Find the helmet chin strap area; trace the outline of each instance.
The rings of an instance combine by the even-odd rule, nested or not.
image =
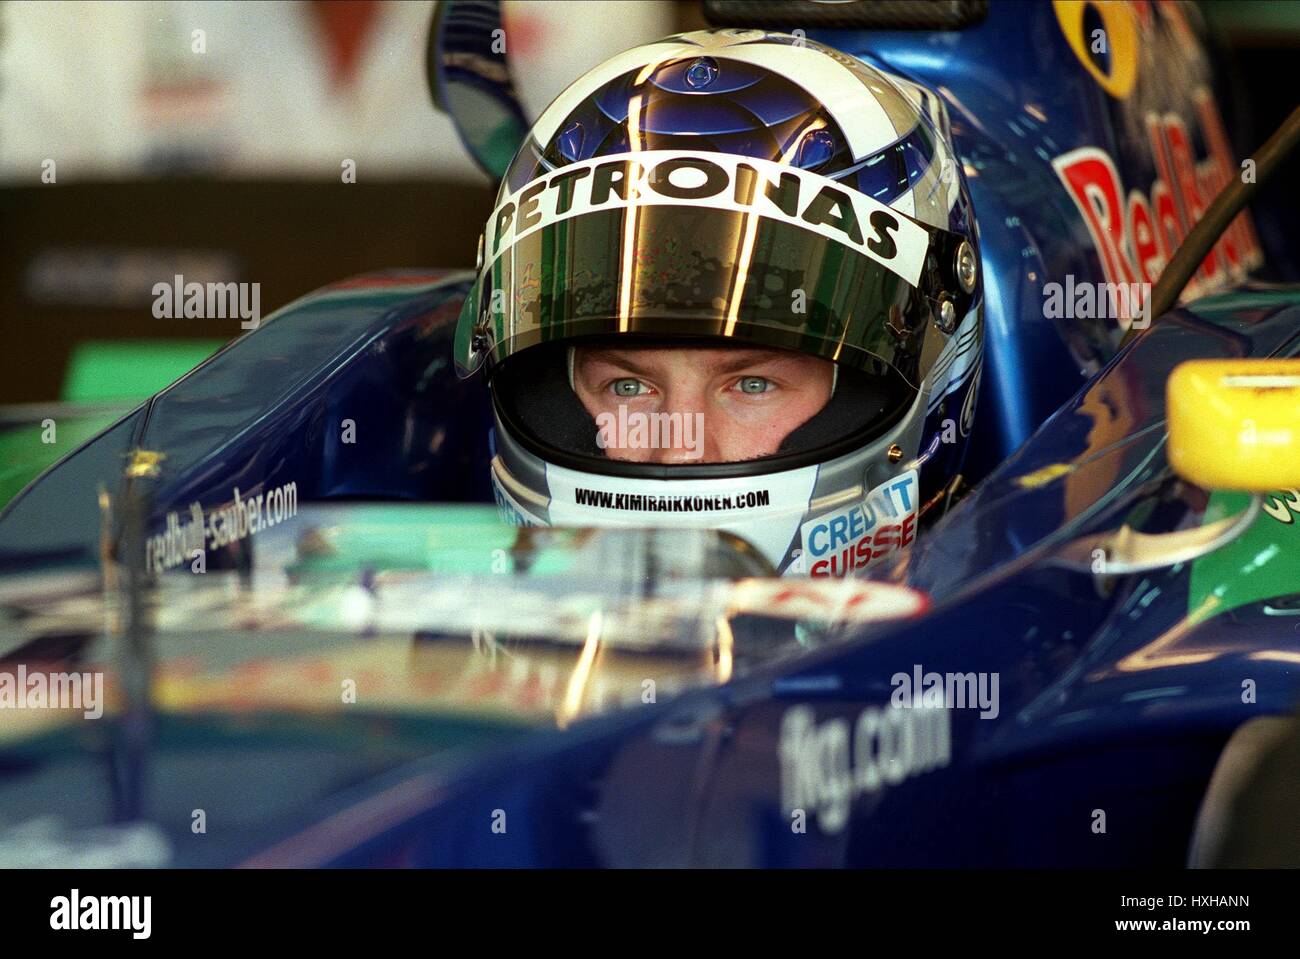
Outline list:
[[[571,389],[576,393],[574,374],[576,347],[570,345],[566,352],[567,374],[568,382]],[[833,398],[835,391],[838,379],[838,364],[832,363],[832,382],[830,394]]]

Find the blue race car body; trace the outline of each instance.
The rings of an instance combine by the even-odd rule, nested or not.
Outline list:
[[[918,618],[840,625],[830,642],[763,661],[732,681],[593,716],[562,730],[519,682],[449,702],[417,694],[428,668],[348,630],[203,633],[210,610],[195,606],[194,636],[174,635],[160,655],[154,735],[143,755],[150,785],[130,801],[109,788],[115,752],[127,747],[71,724],[8,742],[9,770],[1,787],[10,824],[50,815],[81,829],[140,818],[158,825],[175,864],[701,864],[759,865],[1122,864],[1182,863],[1211,772],[1232,732],[1252,719],[1286,713],[1300,697],[1300,549],[1296,494],[1279,491],[1245,535],[1208,556],[1145,574],[1098,576],[1073,545],[1127,524],[1151,536],[1198,526],[1233,506],[1172,476],[1164,456],[1163,387],[1170,369],[1185,358],[1300,354],[1300,297],[1280,290],[1239,290],[1176,312],[1119,356],[914,547],[906,582],[929,596],[930,610]],[[298,503],[343,498],[418,499],[443,490],[462,495],[470,471],[485,469],[486,399],[473,382],[426,376],[449,347],[449,318],[466,280],[453,278],[326,292],[290,308],[65,461],[12,506],[1,524],[6,566],[31,567],[46,547],[91,563],[98,547],[94,506],[81,518],[74,508],[99,481],[110,482],[131,449],[169,450],[157,503],[206,505],[295,483]],[[997,676],[996,708],[947,709],[940,728],[927,711],[886,710],[902,676],[934,674]],[[356,416],[359,435],[392,417],[412,447],[431,450],[423,470],[400,469],[401,456],[357,456],[337,441],[340,411]],[[396,683],[417,690],[406,699],[344,707],[290,692],[318,679],[330,686],[359,670],[361,687]],[[109,642],[92,635],[59,656],[113,665]],[[420,419],[432,395],[456,406],[458,430]],[[215,837],[189,832],[195,808],[229,824]],[[477,655],[462,635],[460,657],[433,669],[461,671]],[[212,407],[220,408],[230,442],[213,445]],[[917,725],[885,730],[883,716],[918,715]],[[498,813],[510,817],[504,835],[489,828]],[[791,811],[803,810],[806,830],[792,831]],[[1092,829],[1098,809],[1109,821],[1104,834]],[[293,375],[292,356],[317,359]]]

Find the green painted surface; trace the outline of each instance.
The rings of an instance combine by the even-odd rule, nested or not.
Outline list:
[[[120,418],[125,410],[73,416],[60,415],[54,418],[53,430],[43,425],[43,419],[0,428],[0,509],[4,506],[33,479],[58,460],[81,445]],[[52,436],[55,442],[44,442]]]
[[[134,340],[113,342],[86,341],[76,347],[69,361],[62,392],[64,400],[75,402],[98,402],[122,400],[140,400],[162,390],[216,352],[224,343],[218,340]]]
[[[1300,594],[1300,490],[1282,490],[1263,496],[1264,510],[1245,533],[1231,543],[1195,561],[1192,568],[1189,592],[1189,617],[1199,621],[1239,607]],[[1203,519],[1208,524],[1238,513],[1246,507],[1250,495],[1243,493],[1213,492]]]
[[[0,427],[0,509],[47,468],[115,422],[133,406],[170,385],[225,345],[220,340],[144,340],[140,341],[88,341],[77,345],[68,363],[60,401],[44,414],[39,403],[21,408],[23,418]],[[88,404],[90,408],[80,411],[68,404]]]

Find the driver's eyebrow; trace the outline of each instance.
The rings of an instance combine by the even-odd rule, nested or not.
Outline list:
[[[782,352],[759,349],[745,350],[724,349],[709,351],[723,354],[714,362],[712,372],[716,374],[730,374],[744,369],[801,360],[800,356]],[[580,355],[579,365],[600,362],[617,367],[639,376],[654,376],[655,370],[636,361],[637,350],[591,350]]]
[[[716,372],[723,373],[735,372],[745,368],[750,368],[764,366],[772,364],[783,364],[789,361],[798,361],[800,357],[785,353],[762,350],[749,350],[747,351],[727,351],[730,355],[718,362]]]
[[[650,372],[646,367],[637,363],[630,358],[628,353],[605,350],[592,350],[584,353],[580,353],[576,365],[580,369],[592,363],[603,363],[622,369],[640,376],[647,376]]]

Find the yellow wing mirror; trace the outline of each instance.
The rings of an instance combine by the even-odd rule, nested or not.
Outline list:
[[[1177,475],[1203,488],[1259,492],[1300,486],[1300,359],[1277,360],[1200,360],[1184,362],[1175,368],[1167,383],[1168,458]]]
[[[1128,527],[1087,535],[1064,546],[1057,560],[1067,566],[1105,576],[1148,571],[1194,560],[1233,542],[1249,529],[1261,511],[1262,492],[1300,488],[1300,360],[1201,360],[1181,363],[1167,382],[1168,460],[1178,475],[1203,489],[1243,491],[1252,494],[1245,510],[1197,527],[1158,534],[1146,534]]]

